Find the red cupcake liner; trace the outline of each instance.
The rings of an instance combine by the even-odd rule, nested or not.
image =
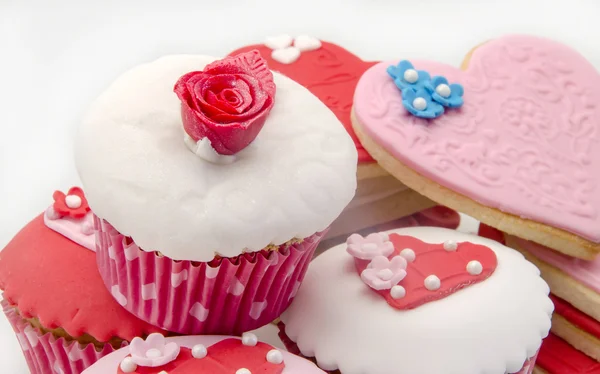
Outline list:
[[[307,357],[302,354],[296,343],[289,338],[285,332],[285,325],[282,321],[277,324],[279,331],[278,336],[283,343],[289,352],[299,356],[303,357],[312,361],[316,364],[316,361],[314,357]],[[537,351],[535,355],[526,360],[521,370],[513,374],[530,374],[533,372],[538,354]],[[339,370],[332,371],[328,371],[324,370],[328,373],[332,374],[336,374],[340,373]]]
[[[146,322],[170,331],[183,334],[207,334],[238,335],[265,325],[277,318],[291,303],[303,279],[315,249],[327,230],[304,239],[298,243],[282,246],[276,250],[247,253],[234,258],[219,258],[207,263],[184,261],[175,261],[154,252],[144,252],[129,238],[121,234],[107,222],[95,217],[97,265],[105,284],[115,299],[130,312]]]
[[[79,374],[101,358],[116,350],[109,344],[105,344],[101,350],[97,350],[94,344],[81,344],[76,341],[68,341],[64,338],[56,338],[50,333],[44,333],[40,330],[32,326],[20,316],[4,299],[0,304],[17,337],[29,368],[32,374]],[[123,346],[128,345],[124,341]]]

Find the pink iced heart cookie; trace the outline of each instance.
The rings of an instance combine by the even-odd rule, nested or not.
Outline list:
[[[408,186],[435,201],[471,215],[489,225],[520,237],[535,241],[573,256],[590,259],[600,251],[600,75],[586,59],[569,47],[549,40],[528,36],[507,36],[489,42],[475,49],[467,58],[461,69],[431,61],[411,61],[414,68],[404,61],[383,62],[372,67],[362,76],[355,91],[353,113],[353,126],[363,145],[382,166]],[[454,98],[455,83],[461,85],[457,106],[443,102],[445,97]],[[425,119],[428,114],[437,118]]]

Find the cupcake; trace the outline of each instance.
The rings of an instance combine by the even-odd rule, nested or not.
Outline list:
[[[265,343],[259,342],[254,334],[246,333],[241,338],[222,336],[186,336],[166,338],[159,334],[152,334],[146,339],[137,338],[133,340],[130,346],[119,350],[101,360],[87,370],[82,374],[161,374],[165,373],[174,374],[189,374],[193,373],[222,374],[325,374],[311,362],[282,350],[277,349]]]
[[[543,339],[549,332],[553,308],[547,284],[540,278],[538,269],[517,252],[495,241],[443,228],[423,227],[409,227],[366,236],[351,235],[346,243],[328,250],[313,262],[293,304],[281,316],[282,337],[291,351],[314,359],[322,369],[341,374],[379,374],[383,373],[406,374],[481,374],[530,373]]]
[[[45,212],[34,219],[15,236],[0,253],[0,288],[3,292],[2,307],[17,336],[30,370],[32,374],[60,373],[65,374],[78,374],[102,357],[125,345],[136,336],[146,336],[152,333],[165,332],[137,318],[125,310],[106,289],[97,270],[94,243],[93,218],[82,189],[72,188],[66,193],[54,192],[54,202]]]
[[[220,60],[205,56],[168,56],[137,67],[121,76],[93,104],[81,126],[76,142],[76,163],[91,207],[96,215],[94,223],[99,270],[107,288],[119,296],[122,305],[141,319],[167,330],[188,334],[214,334],[237,335],[269,323],[288,307],[300,285],[315,248],[331,223],[352,199],[356,186],[357,153],[351,139],[334,114],[312,94],[296,82],[270,70],[256,50]]]

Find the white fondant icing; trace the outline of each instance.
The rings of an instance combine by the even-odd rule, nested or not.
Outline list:
[[[296,61],[300,57],[301,51],[297,47],[291,46],[289,47],[273,50],[271,54],[272,59],[283,64],[290,64]]]
[[[414,83],[418,80],[419,76],[418,72],[414,69],[407,69],[404,73],[403,77],[405,81],[406,81],[409,83]]]
[[[293,42],[293,38],[290,35],[286,34],[282,34],[280,35],[267,37],[264,44],[269,48],[274,50],[277,49],[285,48],[291,46]]]
[[[283,361],[283,357],[282,353],[278,350],[277,349],[273,349],[268,352],[266,358],[269,363],[275,364],[277,365],[282,363]]]
[[[258,339],[256,335],[252,333],[247,333],[249,332],[242,334],[242,341],[243,345],[250,346],[256,346]]]
[[[233,163],[236,159],[236,155],[222,155],[216,152],[208,138],[204,138],[196,142],[186,133],[184,133],[184,142],[189,149],[196,155],[209,162],[217,164],[228,164]]]
[[[415,251],[409,248],[404,248],[406,249],[401,250],[400,255],[401,256],[407,260],[405,261],[412,262],[415,260],[416,256]]]
[[[67,195],[65,198],[65,202],[67,206],[68,207],[72,209],[76,209],[80,207],[82,203],[82,201],[80,197],[76,195]]]
[[[207,356],[207,347],[202,344],[197,344],[192,347],[192,355],[194,358],[201,359]]]
[[[322,44],[320,40],[314,37],[307,35],[300,35],[294,39],[294,46],[302,52],[310,51],[315,50],[321,48]]]
[[[413,104],[414,108],[421,111],[426,109],[427,107],[427,103],[425,99],[421,97],[418,97],[413,100]]]
[[[445,98],[449,97],[451,94],[451,88],[446,84],[439,84],[435,89],[436,93],[441,96]]]
[[[456,250],[458,246],[456,241],[452,240],[445,240],[443,244],[443,248],[447,251],[454,251]]]
[[[137,364],[133,361],[131,357],[127,357],[125,358],[124,358],[120,365],[121,370],[126,373],[130,373],[135,371],[137,368]]]
[[[439,289],[441,285],[441,282],[439,278],[435,275],[430,275],[425,278],[424,282],[425,288],[431,291],[433,291]]]
[[[483,271],[483,267],[481,263],[478,261],[470,261],[467,265],[466,269],[470,275],[479,275]]]
[[[353,142],[337,118],[320,100],[299,84],[274,72],[277,91],[274,106],[254,144],[236,154],[237,160],[230,165],[217,165],[199,158],[189,151],[182,140],[184,132],[180,115],[180,102],[172,89],[178,78],[187,72],[200,70],[215,58],[204,56],[169,56],[135,68],[119,78],[93,104],[80,129],[77,140],[76,161],[87,199],[93,211],[146,250],[158,250],[166,256],[179,260],[210,261],[217,254],[226,257],[237,256],[245,250],[257,251],[271,244],[281,244],[295,237],[304,238],[326,228],[352,199],[356,186],[357,153]]]
[[[392,287],[390,291],[390,294],[393,299],[398,299],[402,298],[406,295],[406,291],[404,287],[399,285],[396,285]]]
[[[498,264],[493,274],[483,282],[472,285],[440,300],[427,303],[414,309],[401,311],[391,307],[378,293],[370,291],[357,274],[353,258],[346,253],[344,244],[326,251],[314,260],[292,305],[281,316],[287,336],[296,342],[304,355],[315,358],[324,370],[339,370],[345,374],[386,373],[403,374],[428,374],[451,373],[469,374],[517,372],[523,365],[527,357],[533,356],[539,348],[542,340],[548,333],[553,305],[548,297],[549,287],[539,276],[537,268],[523,258],[521,254],[494,241],[441,228],[417,227],[393,230],[402,235],[411,235],[429,243],[441,243],[449,239],[459,242],[469,241],[486,245],[496,253]]]
[[[51,205],[46,211],[44,215],[44,225],[83,247],[95,252],[95,238],[93,234],[93,224],[89,222],[92,221],[92,213],[88,212],[86,216],[82,218],[74,218],[67,216],[62,217],[56,213]]]

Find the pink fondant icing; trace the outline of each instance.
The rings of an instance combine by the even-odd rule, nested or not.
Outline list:
[[[567,256],[551,249],[533,242],[515,238],[518,242],[519,246],[532,254],[539,259],[557,268],[588,287],[593,290],[600,293],[600,256],[597,256],[594,260],[590,261]]]
[[[75,218],[68,216],[59,216],[51,205],[44,214],[44,224],[49,228],[64,236],[83,247],[95,252],[95,240],[93,224],[93,215],[90,210],[83,218]]]
[[[600,76],[593,66],[574,50],[553,41],[529,36],[508,36],[488,42],[475,50],[465,71],[436,62],[411,60],[416,69],[428,71],[432,76],[441,75],[464,86],[464,107],[447,112],[435,120],[419,119],[407,113],[402,104],[401,93],[386,72],[387,67],[399,61],[393,61],[377,64],[365,72],[357,86],[354,99],[355,114],[365,132],[400,161],[431,180],[493,208],[566,230],[595,242],[600,241]]]

